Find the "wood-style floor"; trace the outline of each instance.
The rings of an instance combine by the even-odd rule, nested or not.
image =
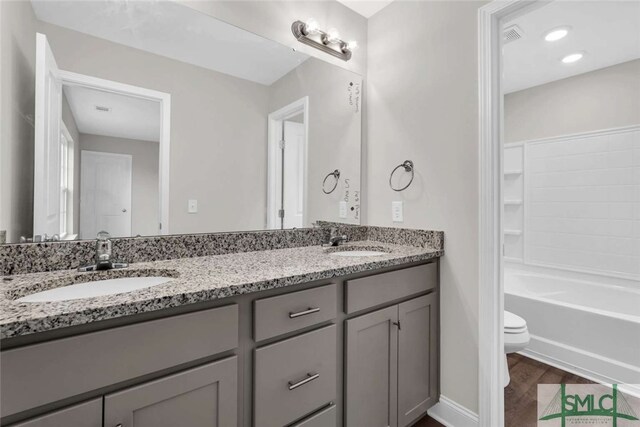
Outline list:
[[[594,382],[515,353],[508,355],[508,362],[511,379],[510,383],[505,389],[505,427],[537,427],[537,384],[588,384]],[[414,427],[444,427],[440,423],[427,416],[414,425]]]
[[[433,419],[428,416],[426,416],[420,420],[415,424],[411,427],[444,427],[442,424]]]
[[[505,427],[537,427],[537,384],[585,384],[593,382],[578,376],[550,366],[515,353],[507,356],[511,380],[509,385],[505,388]]]

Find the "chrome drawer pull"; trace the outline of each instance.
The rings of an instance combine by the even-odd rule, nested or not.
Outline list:
[[[321,308],[315,308],[309,307],[308,309],[303,311],[297,312],[290,312],[289,314],[289,318],[291,318],[291,319],[307,315],[319,312]]]
[[[306,378],[298,382],[294,383],[290,381],[288,383],[289,387],[289,390],[293,390],[314,380],[318,378],[319,378],[319,374],[317,372],[316,374],[308,373]]]

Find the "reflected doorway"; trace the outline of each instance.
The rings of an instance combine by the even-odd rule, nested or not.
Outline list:
[[[268,168],[267,227],[271,229],[282,229],[301,228],[307,226],[307,187],[308,117],[308,97],[305,97],[269,115],[269,134],[268,143],[269,147]]]

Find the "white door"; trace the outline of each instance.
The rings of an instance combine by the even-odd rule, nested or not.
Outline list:
[[[284,215],[283,228],[299,228],[303,227],[304,200],[304,177],[305,159],[304,140],[305,136],[304,131],[304,124],[286,121],[284,123],[284,153],[283,178],[284,184],[283,201]]]
[[[45,35],[38,33],[36,39],[35,124],[34,171],[34,235],[49,235],[60,234],[60,204],[61,182],[60,131],[62,100],[62,85],[57,65],[53,54]]]
[[[132,156],[128,155],[97,152],[82,150],[81,155],[81,176],[80,185],[81,189],[80,210],[80,238],[85,239],[95,238],[98,232],[106,231],[115,237],[131,236],[131,203],[132,181]]]

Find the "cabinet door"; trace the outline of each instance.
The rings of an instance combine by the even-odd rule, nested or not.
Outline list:
[[[437,371],[438,349],[437,324],[438,320],[437,307],[437,294],[432,294],[399,304],[398,309],[400,327],[398,333],[398,427],[405,427],[426,413],[427,409],[435,403],[437,398]]]
[[[222,427],[235,426],[237,422],[237,356],[226,359],[182,372],[112,394],[105,396],[105,427]]]
[[[63,409],[28,421],[13,425],[13,427],[58,427],[63,426],[86,427],[102,427],[102,398],[97,399]]]
[[[346,427],[395,427],[397,422],[397,330],[398,307],[397,305],[348,320],[346,324],[346,364],[345,368],[346,388]]]

